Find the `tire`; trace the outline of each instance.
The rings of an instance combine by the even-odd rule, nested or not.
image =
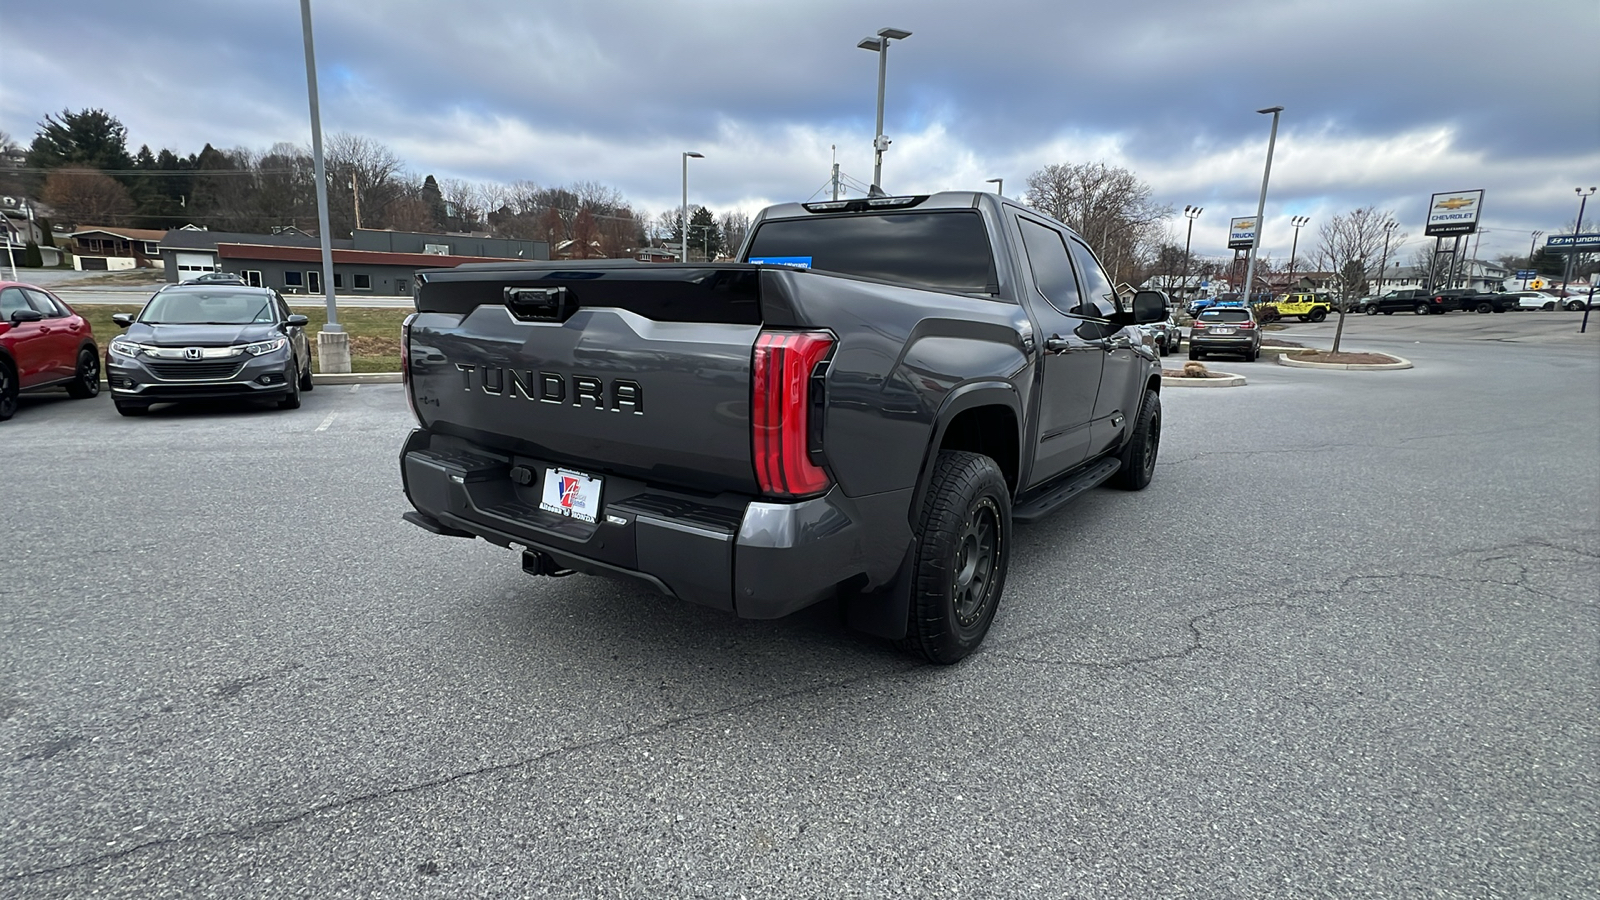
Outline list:
[[[1309,318],[1312,323],[1319,323],[1326,320],[1327,316],[1327,312],[1319,309],[1310,314]]]
[[[74,399],[91,399],[100,393],[100,366],[98,354],[90,346],[80,350],[74,380],[66,386],[67,394]]]
[[[1188,358],[1193,361],[1197,361],[1202,359],[1203,354],[1196,350],[1191,342],[1191,345],[1188,354]]]
[[[1568,311],[1581,311],[1586,307],[1583,301],[1569,301],[1566,307]]]
[[[1393,311],[1384,311],[1383,314],[1386,315],[1392,315]]]
[[[1426,315],[1431,312],[1429,304],[1425,303],[1420,303],[1415,306],[1414,313],[1419,316]]]
[[[1376,316],[1379,311],[1376,306],[1370,306],[1365,309],[1365,314],[1369,316]]]
[[[1489,314],[1497,311],[1492,304],[1486,301],[1478,303],[1475,307],[1475,311],[1479,314]]]
[[[940,451],[920,512],[913,568],[914,583],[905,638],[898,642],[899,647],[939,664],[954,664],[977,648],[989,630],[1000,600],[1006,578],[1012,522],[1009,490],[997,465],[989,457],[962,451]]]
[[[278,401],[278,408],[286,410],[298,409],[301,405],[301,393],[299,374],[292,371],[286,373],[286,382],[291,386],[288,394]]]
[[[1146,391],[1135,428],[1129,441],[1120,454],[1122,466],[1112,478],[1113,485],[1123,490],[1134,491],[1143,490],[1152,480],[1154,466],[1159,449],[1161,422],[1161,410],[1159,394],[1153,391]]]
[[[1299,321],[1304,322],[1312,321],[1310,316],[1306,315],[1301,315],[1297,317]]]
[[[1259,351],[1252,349],[1246,351],[1244,358],[1246,362],[1255,362],[1259,356]]]
[[[149,409],[149,404],[133,403],[127,403],[120,401],[114,401],[115,406],[118,413],[123,416],[132,417],[145,415]]]
[[[302,392],[309,392],[313,390],[314,386],[311,367],[308,363],[304,371],[299,380],[299,387]]]
[[[1545,311],[1554,311],[1556,307],[1555,303],[1552,301],[1543,305],[1541,309]]]
[[[20,388],[18,377],[13,367],[5,359],[0,359],[0,421],[8,420],[16,413],[18,406],[18,399]]]

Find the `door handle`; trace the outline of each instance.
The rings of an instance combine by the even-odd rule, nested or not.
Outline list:
[[[1044,343],[1045,351],[1053,353],[1060,353],[1069,352],[1074,349],[1074,345],[1062,338],[1057,334],[1052,334]]]

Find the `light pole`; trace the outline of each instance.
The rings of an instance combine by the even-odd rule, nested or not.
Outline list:
[[[874,169],[873,186],[881,190],[881,173],[882,155],[890,142],[884,134],[883,129],[887,50],[891,40],[902,40],[912,35],[910,31],[886,27],[878,30],[877,36],[864,38],[858,44],[858,48],[875,51],[879,54],[879,70],[875,138],[873,143],[874,149]]]
[[[1390,240],[1393,230],[1398,226],[1398,222],[1392,219],[1385,222],[1382,226],[1384,233],[1384,241],[1379,272],[1379,283],[1374,293],[1381,292],[1383,280],[1385,276],[1387,261],[1387,254]]]
[[[1247,304],[1252,300],[1251,293],[1254,271],[1254,262],[1262,238],[1264,209],[1270,176],[1270,170],[1280,114],[1284,109],[1281,105],[1257,110],[1259,114],[1272,114],[1272,122],[1262,186],[1258,202],[1258,210],[1256,220],[1256,230],[1247,254],[1246,262],[1247,268],[1244,289],[1244,299]]]
[[[1293,278],[1299,230],[1308,223],[1310,217],[1304,216],[1296,216],[1291,219],[1291,224],[1294,229],[1294,235],[1292,243],[1291,254],[1288,273],[1290,281],[1290,287],[1293,288]]]
[[[1562,296],[1559,301],[1563,306],[1567,301],[1566,293],[1570,279],[1578,254],[1578,242],[1587,198],[1595,193],[1598,188],[1591,186],[1586,192],[1581,188],[1575,188],[1575,192],[1580,196],[1580,207],[1573,234],[1573,244],[1568,250],[1566,265],[1564,269]]]
[[[318,353],[320,370],[325,373],[349,373],[351,368],[348,336],[338,322],[333,283],[332,252],[327,193],[327,182],[323,151],[310,4],[310,0],[300,0],[314,161],[314,171],[322,265],[322,284],[325,294],[326,322],[318,334]]]
[[[998,196],[1003,196],[1003,178],[994,178],[992,179],[987,179],[985,183],[993,183],[997,185],[996,191]]]
[[[1546,233],[1540,230],[1536,230],[1531,233],[1530,250],[1525,271],[1532,270],[1533,266],[1533,258],[1538,238]],[[1522,287],[1526,290],[1528,282],[1528,278],[1522,278]]]
[[[1188,221],[1187,226],[1183,275],[1180,285],[1182,291],[1188,292],[1189,288],[1187,280],[1189,276],[1191,261],[1190,251],[1192,242],[1192,232],[1194,221],[1203,211],[1203,207],[1186,205],[1184,209],[1184,214]]]
[[[703,154],[693,151],[683,151],[682,156],[682,201],[681,214],[682,236],[680,251],[680,262],[687,262],[687,249],[689,237],[689,225],[687,199],[687,163],[689,158],[704,158]]]

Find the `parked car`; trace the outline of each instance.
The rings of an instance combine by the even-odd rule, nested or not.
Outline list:
[[[136,316],[120,312],[111,318],[126,332],[113,338],[107,345],[106,369],[115,407],[123,416],[143,415],[153,403],[204,399],[243,398],[276,400],[281,408],[292,409],[301,406],[301,392],[312,390],[310,346],[304,331],[308,317],[291,313],[283,298],[274,290],[230,284],[183,284],[169,286],[155,293]]]
[[[1274,303],[1281,317],[1297,316],[1302,322],[1320,322],[1325,320],[1333,308],[1330,300],[1324,295],[1305,292],[1285,294]]]
[[[1537,291],[1513,291],[1503,295],[1514,310],[1553,310],[1557,308],[1557,301],[1553,296]]]
[[[1504,312],[1515,307],[1515,301],[1509,299],[1507,294],[1503,292],[1482,292],[1471,291],[1464,293],[1458,293],[1453,298],[1457,308],[1463,311],[1471,311],[1483,314]]]
[[[245,280],[237,274],[224,272],[210,272],[185,281],[186,284],[210,284],[215,283],[238,284],[246,284]]]
[[[1380,313],[1387,315],[1397,312],[1409,311],[1418,315],[1441,314],[1447,311],[1445,301],[1441,298],[1436,298],[1432,293],[1418,289],[1403,289],[1390,292],[1380,297],[1365,309],[1366,314],[1373,315]]]
[[[1175,319],[1170,306],[1163,320],[1147,324],[1141,327],[1151,334],[1158,352],[1163,356],[1177,351],[1181,345],[1182,333]]]
[[[100,363],[90,324],[51,292],[33,285],[17,282],[0,282],[0,422],[10,418],[17,412],[19,393],[62,386],[75,399],[90,399],[100,392]]]
[[[1212,308],[1202,311],[1192,325],[1189,340],[1189,359],[1201,360],[1209,353],[1241,354],[1247,362],[1255,362],[1261,346],[1262,336],[1253,310],[1245,306]]]

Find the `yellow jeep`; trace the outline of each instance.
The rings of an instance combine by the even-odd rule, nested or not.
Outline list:
[[[1325,320],[1332,309],[1331,302],[1324,296],[1311,293],[1295,293],[1286,295],[1275,303],[1281,317],[1296,316],[1302,321],[1319,322]]]

